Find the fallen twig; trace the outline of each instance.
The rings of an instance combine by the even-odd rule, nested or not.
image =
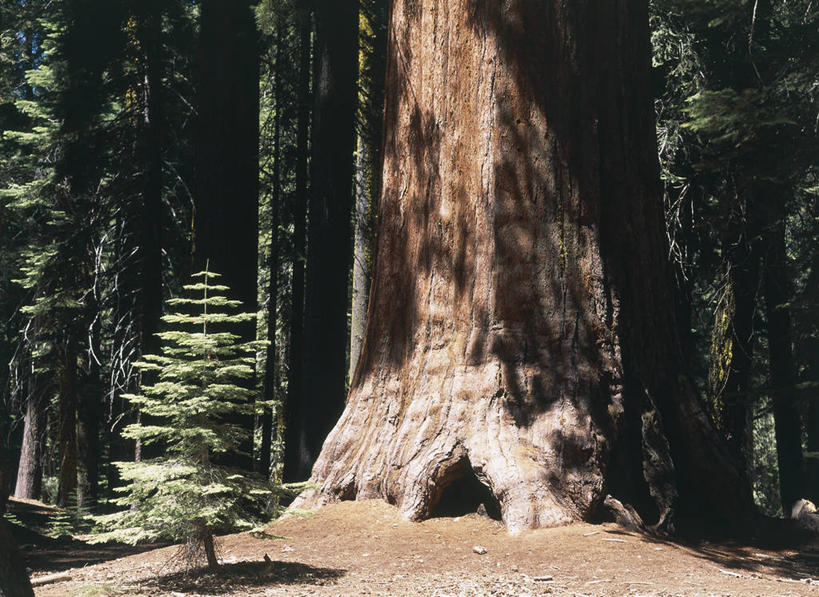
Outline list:
[[[72,576],[68,573],[56,573],[31,579],[31,583],[32,587],[40,586],[48,584],[70,580]]]

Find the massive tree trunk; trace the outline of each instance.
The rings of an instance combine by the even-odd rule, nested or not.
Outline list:
[[[306,479],[324,440],[343,408],[346,391],[348,285],[351,260],[351,224],[357,57],[358,7],[354,1],[320,0],[314,3],[315,38],[314,57],[314,100],[311,155],[311,187],[309,203],[308,243],[304,321],[304,354],[300,403],[300,419],[295,422],[297,460],[296,469],[289,471],[297,478]]]
[[[203,270],[208,260],[210,270],[223,275],[222,279],[231,289],[234,297],[242,301],[244,310],[255,312],[257,304],[259,89],[258,38],[250,0],[203,0],[201,7],[200,52],[199,57],[198,121],[194,268]],[[241,453],[229,456],[230,464],[252,471],[252,415],[240,415],[235,422],[248,432],[239,447]],[[245,340],[255,339],[255,321],[243,326],[241,333]]]
[[[375,277],[364,348],[343,415],[328,438],[312,474],[319,487],[299,500],[302,505],[342,499],[386,498],[414,520],[469,502],[497,506],[509,529],[555,525],[595,516],[608,492],[667,524],[675,505],[681,514],[747,521],[754,513],[748,481],[720,440],[684,375],[664,240],[650,88],[647,7],[645,2],[572,2],[396,0],[391,19],[385,116],[385,157]]]

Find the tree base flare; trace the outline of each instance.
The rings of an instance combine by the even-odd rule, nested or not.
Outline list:
[[[312,476],[321,485],[299,497],[294,506],[309,507],[341,500],[382,498],[399,507],[404,517],[413,520],[425,519],[440,511],[474,511],[482,503],[488,512],[498,512],[511,532],[531,528],[563,525],[588,516],[602,499],[604,442],[592,417],[567,398],[538,409],[527,408],[527,421],[516,418],[523,410],[502,386],[503,372],[500,364],[463,368],[462,373],[446,377],[439,393],[431,387],[419,387],[413,400],[402,407],[398,396],[374,398],[377,388],[362,388],[356,393],[358,404],[350,405],[329,437]],[[423,384],[439,378],[428,371],[419,377]],[[445,404],[440,399],[440,394],[454,397]]]

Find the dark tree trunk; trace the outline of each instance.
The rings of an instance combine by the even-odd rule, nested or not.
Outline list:
[[[773,401],[781,502],[784,512],[788,513],[795,502],[805,496],[805,469],[802,447],[802,431],[801,420],[796,401],[796,375],[792,345],[790,307],[793,296],[785,242],[785,202],[774,192],[767,195],[770,213],[764,235],[765,250],[764,286],[767,320],[770,375],[769,384],[773,389],[772,397]]]
[[[348,284],[351,259],[351,223],[357,58],[358,3],[321,0],[314,5],[315,41],[313,56],[314,93],[311,152],[311,187],[308,210],[309,214],[304,323],[303,361],[298,400],[298,418],[290,424],[295,424],[295,467],[289,470],[289,476],[298,479],[306,478],[326,436],[343,408],[346,386],[348,337],[347,332]]]
[[[802,373],[800,381],[817,384],[805,392],[805,397],[809,403],[806,415],[807,445],[807,450],[812,456],[806,459],[806,497],[815,503],[819,503],[819,334],[808,334],[800,348],[802,361],[807,364]],[[810,274],[806,283],[806,289],[819,289],[819,250],[814,255]],[[813,295],[813,305],[819,305],[819,300]]]
[[[77,383],[77,356],[75,351],[71,346],[66,346],[61,349],[59,368],[59,391],[58,395],[59,413],[59,469],[57,505],[65,508],[69,503],[71,495],[77,488],[77,462],[78,450],[76,429],[77,425],[78,388]]]
[[[20,457],[14,493],[14,497],[29,499],[40,499],[42,490],[43,461],[47,418],[46,413],[47,401],[38,375],[32,375],[27,384],[28,392],[24,422],[24,431]]]
[[[750,222],[743,222],[744,232],[732,240],[728,251],[729,259],[730,296],[726,297],[730,304],[723,310],[726,328],[725,337],[712,348],[712,367],[725,368],[724,373],[715,375],[712,369],[712,391],[716,401],[716,415],[721,429],[744,470],[749,471],[753,460],[753,449],[751,420],[753,405],[751,388],[756,340],[755,319],[760,277],[760,255],[759,228]],[[750,200],[746,205],[746,213],[754,207]]]
[[[201,271],[209,261],[209,269],[222,275],[222,281],[230,287],[234,297],[242,301],[244,310],[256,312],[257,302],[259,86],[258,39],[250,0],[202,0],[201,12],[199,67],[197,165],[195,203],[195,235],[194,268]],[[230,464],[252,471],[252,439],[253,417],[249,413],[236,420],[248,433],[239,446],[239,453],[229,456]],[[255,339],[255,322],[243,326],[242,337],[246,340]]]
[[[806,473],[805,481],[806,487],[806,496],[815,503],[819,502],[819,393],[815,389],[812,393],[807,415],[807,450],[812,456],[805,461]],[[811,378],[813,382],[819,382],[819,376]],[[814,349],[819,354],[819,346]]]
[[[216,554],[213,533],[209,530],[205,530],[202,539],[208,568],[212,571],[219,569],[219,563]]]
[[[285,406],[285,446],[283,474],[285,480],[294,481],[303,478],[302,454],[306,453],[305,437],[300,428],[304,410],[302,399],[304,351],[304,304],[306,248],[306,222],[308,195],[309,134],[310,128],[311,19],[309,12],[305,11],[299,14],[299,58],[297,133],[296,187],[292,206],[294,226],[293,239],[293,266],[288,371],[288,391]]]
[[[195,266],[203,269],[206,260],[210,260],[210,270],[220,273],[247,310],[255,310],[257,300],[258,154],[259,124],[259,71],[256,28],[249,1],[204,0],[201,9],[201,22],[198,103],[199,113],[197,153],[195,243]]]
[[[81,466],[78,488],[77,507],[86,507],[96,505],[99,495],[99,472],[102,448],[100,439],[103,410],[101,375],[100,367],[92,354],[89,358],[88,371],[83,373],[81,388],[78,394],[78,435],[77,439],[78,451]],[[95,324],[93,333],[95,354],[100,354],[99,337],[99,326]]]
[[[144,0],[134,4],[135,18],[135,34],[138,42],[140,55],[137,61],[139,72],[138,92],[141,100],[141,106],[136,153],[139,166],[142,202],[139,215],[135,218],[139,223],[136,234],[138,241],[139,292],[137,302],[137,315],[139,319],[140,355],[158,354],[160,350],[160,340],[156,335],[159,330],[163,302],[162,223],[163,156],[162,89],[162,22],[164,1],[160,0]],[[139,439],[135,441],[135,461],[158,455],[162,449],[160,443],[145,447]],[[140,384],[145,385],[152,383],[152,374],[144,371],[140,376]],[[156,422],[138,412],[137,417],[142,425]]]
[[[749,484],[702,409],[684,373],[664,240],[649,75],[650,63],[646,2],[571,2],[398,0],[393,6],[387,75],[384,184],[379,214],[378,254],[365,343],[344,414],[326,441],[312,478],[320,487],[299,499],[301,504],[344,499],[386,498],[413,520],[426,517],[468,487],[474,501],[495,502],[510,530],[555,525],[598,514],[607,492],[623,497],[668,522],[671,512],[747,524],[755,515]]]
[[[20,555],[15,541],[11,534],[4,516],[6,509],[7,492],[4,482],[4,471],[0,468],[0,597],[35,597],[26,571],[25,563]]]
[[[141,354],[157,354],[161,345],[156,335],[159,328],[163,298],[162,275],[162,148],[163,144],[162,131],[161,36],[162,2],[157,0],[142,0],[134,4],[137,8],[137,32],[142,58],[140,62],[142,85],[142,116],[138,151],[142,172],[142,204],[140,242],[141,289],[140,296],[141,334]]]

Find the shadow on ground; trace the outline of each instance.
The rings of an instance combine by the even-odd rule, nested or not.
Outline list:
[[[793,521],[763,517],[760,521],[755,533],[744,541],[739,541],[716,537],[706,539],[700,538],[707,533],[702,528],[675,538],[665,538],[646,533],[640,535],[645,539],[659,545],[675,546],[698,558],[712,562],[729,574],[733,573],[746,575],[765,574],[792,580],[816,579],[819,574],[819,537],[801,527]],[[628,536],[632,532],[609,529],[608,534]]]
[[[55,531],[50,526],[52,519],[64,512],[58,508],[32,500],[22,500],[15,498],[10,498],[7,506],[10,517],[9,528],[22,553],[26,567],[33,571],[54,573],[113,560],[166,546],[168,543],[157,543],[146,545],[133,546],[121,544],[104,544],[92,545],[65,535],[58,538],[50,535]]]
[[[231,594],[243,588],[282,585],[306,584],[317,586],[332,585],[346,574],[346,570],[330,568],[316,567],[296,562],[272,561],[274,562],[243,562],[224,564],[216,571],[200,568],[182,572],[169,573],[141,583],[144,587],[156,588],[162,591],[184,593],[198,593],[206,595],[220,595]]]

